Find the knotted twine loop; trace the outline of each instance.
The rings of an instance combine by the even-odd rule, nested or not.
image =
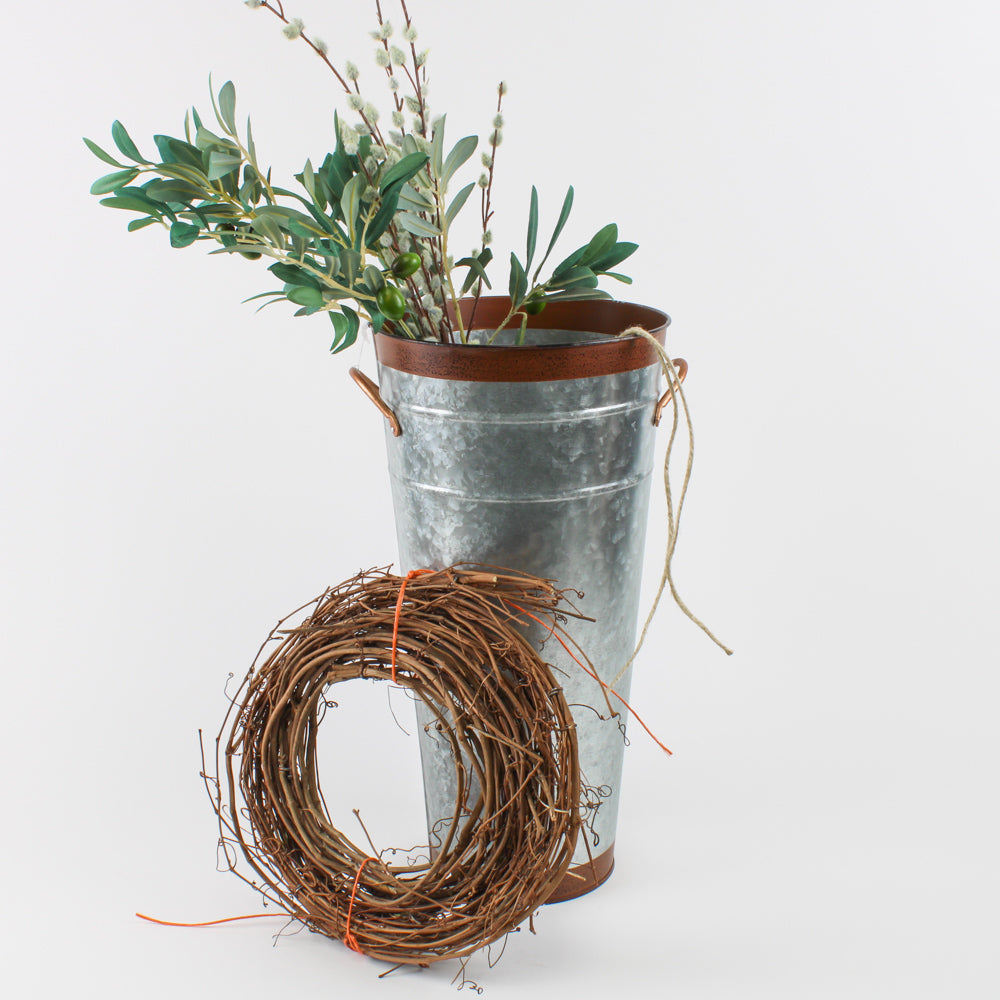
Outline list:
[[[681,381],[674,364],[665,348],[655,337],[642,327],[634,326],[622,332],[618,337],[639,336],[649,342],[655,350],[660,360],[662,370],[671,391],[673,418],[664,461],[664,489],[667,507],[667,546],[662,574],[652,606],[646,619],[636,648],[609,685],[614,688],[632,665],[643,646],[650,626],[658,608],[664,589],[668,586],[675,602],[682,612],[729,656],[733,651],[722,643],[703,622],[692,613],[680,596],[672,577],[672,561],[677,541],[680,520],[693,466],[694,446],[693,428]],[[683,410],[688,439],[688,453],[682,485],[675,507],[670,475],[670,464],[679,425],[680,415],[679,409]]]

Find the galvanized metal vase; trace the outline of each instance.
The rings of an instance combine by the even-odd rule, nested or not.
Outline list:
[[[607,682],[629,658],[635,640],[659,393],[659,363],[653,347],[643,339],[610,337],[638,324],[662,340],[670,318],[655,309],[611,301],[553,303],[530,322],[525,346],[513,346],[513,331],[504,331],[491,347],[480,343],[506,315],[507,298],[481,298],[470,345],[456,346],[376,335],[381,403],[391,420],[386,435],[401,571],[467,562],[514,569],[551,579],[584,593],[577,606],[595,622],[571,622],[571,633]],[[557,669],[576,721],[582,776],[591,806],[570,873],[552,900],[570,898],[596,887],[612,873],[624,747],[624,716],[610,719],[602,689],[554,642],[544,647],[543,657]],[[433,844],[455,813],[457,786],[455,761],[422,725],[420,735],[428,824]],[[627,700],[631,676],[626,675],[616,689]]]

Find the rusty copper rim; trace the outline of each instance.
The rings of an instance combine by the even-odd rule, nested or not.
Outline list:
[[[587,863],[570,868],[551,896],[547,899],[546,903],[557,903],[581,896],[597,888],[609,878],[614,868],[614,843],[608,849]]]
[[[663,343],[670,318],[663,312],[646,306],[609,300],[551,302],[539,316],[529,317],[528,328],[587,332],[595,334],[593,341],[537,345],[484,347],[411,340],[381,333],[375,336],[376,357],[382,366],[426,377],[465,381],[500,382],[556,381],[635,371],[659,362],[654,347],[641,337],[617,338],[620,333],[632,326],[641,326]],[[477,329],[492,329],[504,319],[509,307],[509,299],[500,295],[480,298],[475,317]],[[461,300],[462,316],[467,319],[472,310],[472,299]]]

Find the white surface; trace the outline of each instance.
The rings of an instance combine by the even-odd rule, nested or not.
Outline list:
[[[413,0],[413,13],[432,52],[432,99],[453,132],[487,130],[495,80],[509,79],[506,137],[498,163],[498,248],[520,248],[531,182],[550,227],[567,182],[578,190],[569,243],[612,219],[639,244],[630,296],[672,313],[671,343],[688,359],[699,455],[675,571],[685,596],[738,652],[727,660],[672,608],[663,610],[637,675],[634,704],[676,753],[667,760],[633,727],[616,875],[597,895],[541,912],[537,936],[515,935],[496,969],[475,958],[468,972],[494,998],[566,995],[696,998],[991,998],[997,996],[997,595],[998,135],[997,10],[993,4],[737,2],[576,4],[453,4]],[[2,38],[4,223],[2,574],[5,901],[0,919],[0,966],[11,997],[448,996],[454,964],[377,982],[378,966],[312,934],[271,940],[276,920],[181,931],[140,924],[133,910],[189,921],[255,911],[256,901],[235,878],[214,874],[214,822],[198,780],[197,728],[218,728],[227,673],[241,674],[276,619],[329,584],[395,556],[379,419],[346,377],[350,362],[372,367],[371,350],[327,358],[328,326],[238,304],[267,285],[253,264],[170,250],[158,233],[125,234],[126,216],[101,209],[86,191],[102,170],[79,137],[105,142],[116,116],[147,149],[152,132],[178,130],[187,102],[207,109],[207,75],[236,81],[241,112],[252,111],[258,146],[283,177],[328,147],[337,90],[311,53],[280,38],[275,21],[232,0],[72,5],[43,1],[9,19]],[[368,64],[367,4],[289,3],[338,55]],[[326,773],[323,786],[350,806],[380,791],[401,801],[418,794],[389,761],[358,774]],[[344,712],[342,725],[379,755],[366,718]],[[663,530],[652,531],[647,590],[658,576]]]

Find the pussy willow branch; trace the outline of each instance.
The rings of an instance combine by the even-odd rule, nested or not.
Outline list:
[[[360,87],[355,80],[353,92],[349,83],[328,56],[309,36],[306,32],[302,31],[299,36],[323,61],[335,76],[347,94],[360,94]],[[426,134],[423,95],[420,86],[420,75],[415,48],[411,42],[411,51],[414,62],[416,81],[407,72],[421,111],[422,133]],[[434,329],[427,309],[412,280],[408,280],[407,284],[415,311],[422,316],[429,329]],[[375,141],[386,151],[387,145],[377,124],[369,120],[362,108],[358,113]],[[265,0],[261,7],[268,10],[286,24],[290,23],[279,0]],[[395,226],[390,226],[389,232],[393,242],[393,249],[396,255],[403,252]],[[374,187],[373,179],[364,161],[359,157],[359,164],[370,186]],[[440,255],[434,255],[435,241],[431,241],[431,250],[436,266],[440,269]],[[430,289],[430,275],[422,264],[426,284]],[[450,340],[450,329],[445,318],[445,340]],[[380,4],[376,2],[379,24],[383,23]],[[410,24],[409,16],[403,3],[404,14]],[[388,42],[383,40],[387,50]]]
[[[483,237],[482,247],[487,247],[486,238],[490,221],[494,213],[491,207],[491,198],[497,143],[498,128],[495,126],[491,134],[491,148],[489,161],[487,186],[483,189],[481,199],[481,206]],[[474,327],[475,317],[482,292],[483,283],[481,279],[477,281],[473,304],[469,321],[470,332]],[[504,92],[503,85],[497,85],[498,96],[496,114],[500,116]]]

